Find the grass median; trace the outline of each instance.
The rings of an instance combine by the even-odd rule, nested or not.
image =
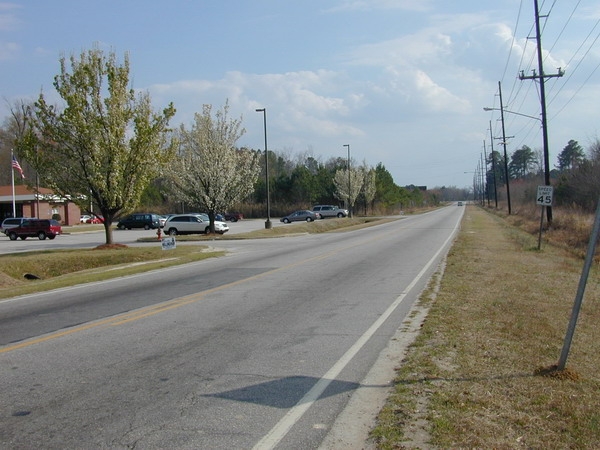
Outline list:
[[[514,448],[575,449],[600,448],[600,384],[598,343],[600,339],[600,303],[600,279],[597,265],[592,269],[565,371],[552,370],[560,355],[584,261],[567,250],[543,243],[541,251],[537,251],[537,238],[474,206],[469,206],[465,214],[460,234],[448,255],[444,271],[421,297],[421,306],[430,309],[420,332],[397,371],[393,393],[378,418],[378,425],[370,435],[379,449],[452,448]]]
[[[151,247],[127,247],[107,249],[55,250],[15,253],[3,255],[0,259],[0,298],[5,298],[80,284],[104,280],[191,262],[222,255],[224,251],[215,251],[206,246],[179,246],[174,250],[164,251],[158,245]]]

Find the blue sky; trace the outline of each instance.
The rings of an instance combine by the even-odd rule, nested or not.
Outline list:
[[[171,125],[188,124],[205,103],[220,108],[228,99],[233,117],[242,117],[246,133],[237,144],[257,148],[264,148],[263,117],[254,109],[267,108],[268,148],[296,158],[309,154],[323,161],[335,156],[346,157],[349,143],[353,163],[384,164],[398,185],[471,186],[475,171],[486,141],[486,152],[490,150],[490,122],[494,138],[501,136],[498,111],[484,112],[483,107],[499,108],[498,84],[501,80],[505,110],[536,117],[540,116],[539,87],[535,82],[518,80],[520,69],[528,75],[536,68],[533,0],[319,0],[288,1],[284,0],[102,0],[44,0],[0,1],[0,120],[8,116],[8,105],[19,99],[34,100],[41,92],[58,102],[51,82],[59,70],[59,58],[98,46],[119,56],[130,53],[132,87],[150,92],[155,110],[173,101],[178,112]],[[546,80],[551,165],[570,139],[576,139],[585,149],[599,137],[600,66],[600,0],[539,0],[542,16],[545,73],[554,73],[562,66],[565,76]],[[543,147],[539,121],[507,112],[505,122],[509,153],[526,145],[537,151]]]

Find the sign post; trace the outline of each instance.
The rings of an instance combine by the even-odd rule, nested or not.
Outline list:
[[[553,186],[543,185],[537,187],[536,203],[542,206],[541,215],[539,234],[538,241],[538,251],[541,247],[541,241],[543,222],[544,212],[544,208],[552,206],[553,196]]]
[[[559,370],[564,370],[570,349],[583,299],[584,294],[590,270],[593,264],[594,256],[596,247],[600,233],[600,199],[599,199],[593,227],[587,249],[584,265],[580,279],[572,312],[564,342],[557,368]]]

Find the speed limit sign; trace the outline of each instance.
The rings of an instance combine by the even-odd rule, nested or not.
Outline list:
[[[542,185],[537,187],[537,191],[536,202],[538,205],[547,206],[551,206],[552,204],[553,190],[553,186]]]

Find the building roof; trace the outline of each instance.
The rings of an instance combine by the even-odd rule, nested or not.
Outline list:
[[[26,185],[14,185],[14,197],[16,201],[31,201],[36,200],[36,193],[35,188],[31,188]],[[11,202],[13,199],[13,189],[11,185],[7,185],[5,186],[0,186],[0,202]],[[50,200],[59,201],[64,200],[55,195],[51,189],[39,187],[40,200]]]

